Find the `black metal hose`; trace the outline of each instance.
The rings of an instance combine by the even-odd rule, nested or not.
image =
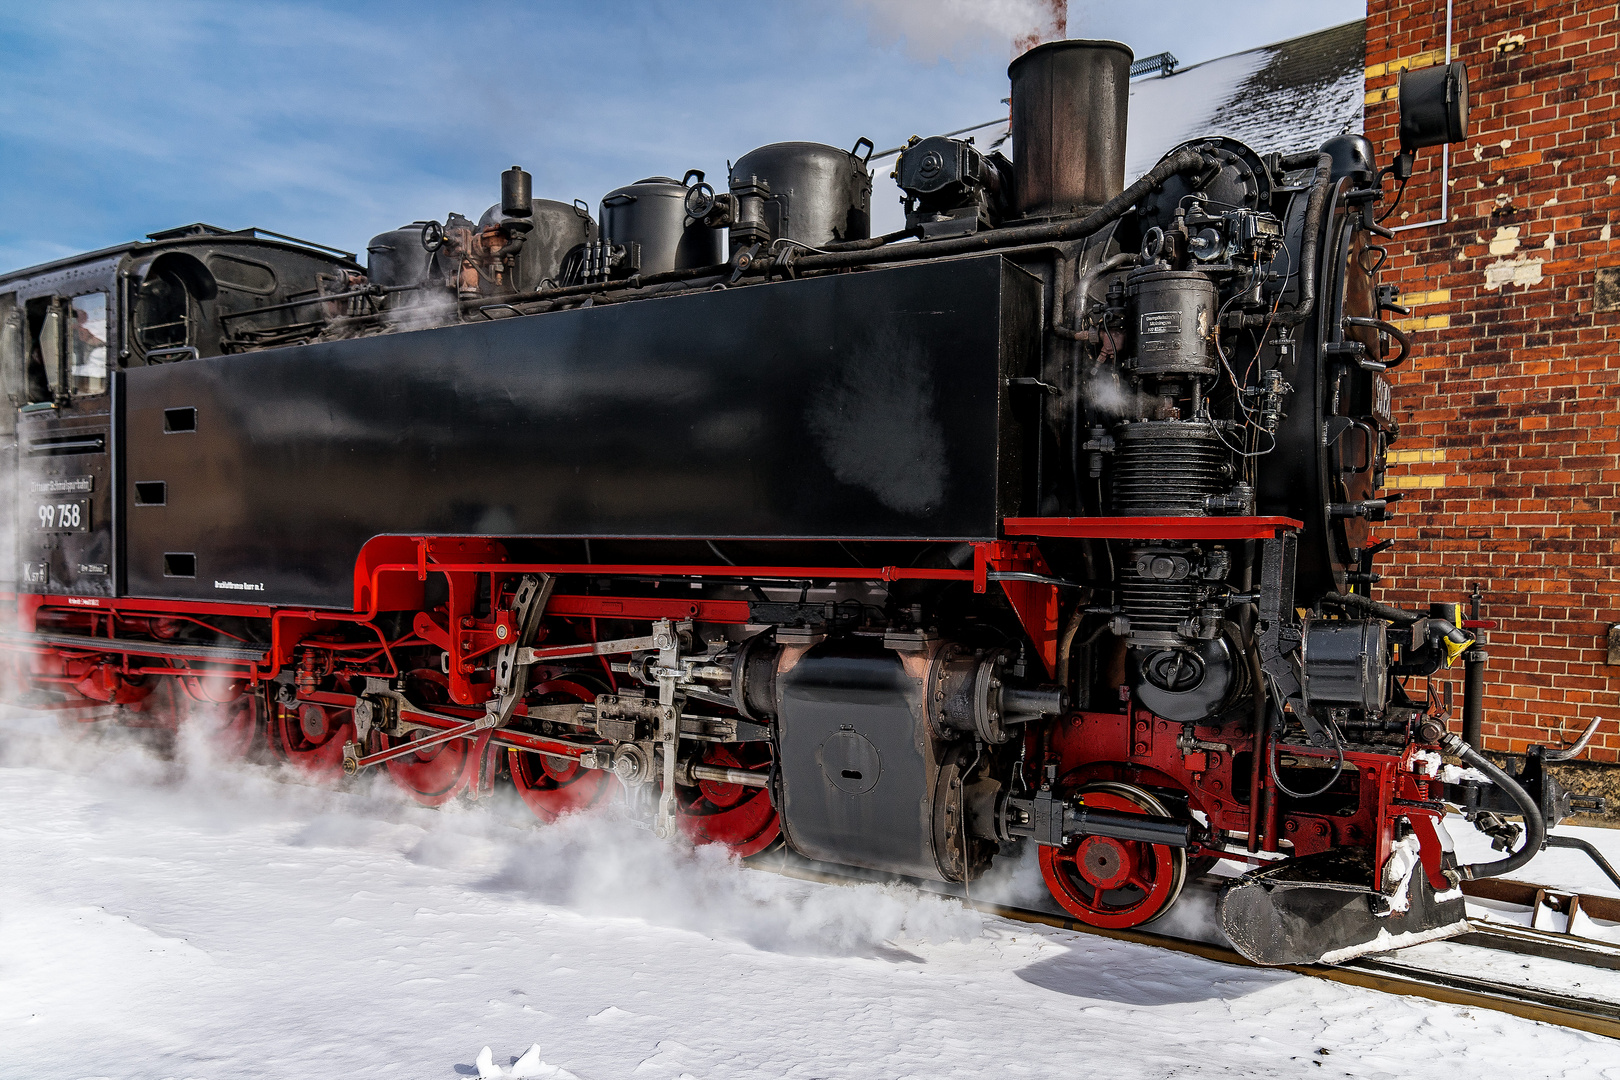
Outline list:
[[[1274,316],[1256,316],[1262,320],[1269,319],[1276,325],[1286,327],[1298,326],[1311,316],[1315,304],[1317,284],[1316,278],[1319,242],[1328,194],[1331,185],[1332,155],[1325,153],[1316,154],[1316,169],[1313,177],[1302,234],[1299,301],[1294,310]]]
[[[1539,805],[1513,778],[1456,735],[1448,733],[1442,740],[1442,747],[1482,773],[1511,798],[1520,809],[1525,826],[1525,839],[1519,850],[1506,858],[1490,862],[1465,865],[1458,868],[1461,879],[1468,880],[1499,876],[1520,868],[1542,850],[1547,839],[1546,825]]]
[[[1458,645],[1470,644],[1475,640],[1473,636],[1446,620],[1420,612],[1385,605],[1358,594],[1330,593],[1322,597],[1323,603],[1361,611],[1374,617],[1403,625],[1408,625],[1427,619],[1432,627],[1439,629],[1447,639]]]
[[[1338,593],[1328,593],[1322,597],[1322,602],[1361,611],[1372,616],[1403,625],[1411,624],[1429,617],[1427,613],[1398,608],[1380,603],[1367,597],[1356,594]]]

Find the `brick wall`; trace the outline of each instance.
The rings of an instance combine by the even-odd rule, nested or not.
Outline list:
[[[1384,562],[1380,599],[1410,605],[1429,593],[1460,599],[1478,581],[1486,594],[1487,616],[1503,623],[1489,638],[1491,690],[1486,703],[1486,746],[1504,752],[1574,734],[1596,715],[1609,718],[1591,755],[1595,760],[1620,761],[1620,666],[1607,665],[1605,629],[1620,619],[1620,238],[1620,113],[1616,97],[1620,59],[1620,5],[1607,2],[1457,0],[1453,16],[1453,57],[1467,63],[1470,80],[1471,134],[1461,147],[1423,149],[1402,204],[1385,226],[1420,225],[1397,233],[1383,280],[1400,284],[1417,357],[1393,374],[1401,433],[1388,485],[1405,496],[1382,535],[1397,540],[1396,559]],[[1395,70],[1441,62],[1445,43],[1445,0],[1370,0],[1367,29],[1366,132],[1384,156],[1396,148]],[[1444,223],[1421,225],[1439,216],[1441,154],[1450,150],[1450,203]]]

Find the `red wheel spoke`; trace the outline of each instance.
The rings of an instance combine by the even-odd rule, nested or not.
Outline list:
[[[599,802],[612,791],[610,773],[599,770],[581,768],[576,762],[512,748],[507,755],[508,772],[519,795],[538,819],[549,824],[565,814],[583,810]],[[594,675],[554,679],[535,687],[545,704],[562,704],[573,701],[587,702],[593,700],[596,692]]]
[[[744,859],[765,850],[780,836],[780,822],[766,789],[711,781],[701,781],[696,789],[680,789],[678,806],[678,822],[685,835],[696,844],[719,843]],[[764,772],[769,764],[769,750],[762,744],[744,744],[741,748],[712,743],[704,748],[701,759],[704,764]]]
[[[320,706],[287,707],[278,703],[272,706],[269,732],[272,749],[287,762],[312,777],[336,781],[342,774],[343,745],[355,738],[355,729],[348,711],[326,710]]]
[[[1175,900],[1186,872],[1185,853],[1168,847],[1138,842],[1119,842],[1097,837],[1083,839],[1070,850],[1040,846],[1039,857],[1043,877],[1059,905],[1085,923],[1108,928],[1125,928],[1141,925],[1163,913]],[[1165,813],[1163,806],[1149,793],[1123,784],[1101,784],[1081,792],[1085,806],[1128,813]]]

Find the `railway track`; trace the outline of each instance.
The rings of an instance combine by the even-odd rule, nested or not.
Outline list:
[[[1595,1000],[1570,993],[1434,969],[1399,950],[1334,965],[1294,965],[1264,970],[1286,970],[1308,977],[1397,995],[1491,1010],[1620,1040],[1620,1001]],[[1599,970],[1620,971],[1620,946],[1472,918],[1469,931],[1449,940],[1467,948],[1532,956]],[[1152,946],[1235,966],[1260,967],[1228,946],[1190,940],[1140,929],[1122,930],[1093,927],[1058,912],[978,901],[956,890],[921,882],[909,883],[954,897],[978,912],[1026,923],[1043,925],[1098,937]],[[761,867],[794,878],[836,884],[906,880],[882,875],[868,875],[789,858]],[[1537,890],[1517,882],[1502,884]]]
[[[1399,995],[1496,1011],[1620,1040],[1620,1001],[1595,1000],[1564,991],[1519,985],[1473,975],[1433,970],[1399,950],[1333,965],[1294,965],[1266,970],[1286,970],[1308,977]],[[1469,930],[1448,941],[1468,948],[1533,957],[1596,970],[1620,971],[1620,945],[1537,928],[1543,910],[1559,913],[1574,926],[1576,910],[1606,922],[1620,922],[1620,899],[1553,889],[1521,882],[1490,879],[1469,884],[1470,898],[1531,912],[1531,927],[1471,917]],[[826,884],[901,883],[954,898],[984,914],[1110,939],[1155,947],[1240,967],[1260,967],[1228,946],[1181,938],[1141,929],[1105,929],[1084,924],[1059,911],[1006,905],[973,899],[957,887],[804,860],[781,850],[747,860],[751,868]],[[1186,892],[1206,891],[1213,900],[1214,887],[1207,878],[1186,884]]]

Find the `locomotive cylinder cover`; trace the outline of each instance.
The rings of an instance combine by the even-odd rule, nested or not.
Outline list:
[[[600,229],[605,242],[616,245],[637,244],[640,249],[639,273],[644,276],[697,267],[712,266],[725,262],[721,231],[689,220],[685,203],[688,187],[669,177],[652,177],[616,189],[604,196],[600,205]]]
[[[1009,67],[1011,90],[1010,129],[1015,158],[1014,167],[1017,210],[1024,219],[1072,214],[1079,207],[1098,207],[1124,188],[1129,75],[1134,53],[1125,45],[1112,41],[1065,40],[1044,43],[1016,58]]]
[[[781,142],[760,147],[740,157],[729,171],[729,190],[738,197],[738,221],[732,226],[731,247],[786,238],[812,247],[870,237],[870,178],[864,158],[833,146],[810,142]]]
[[[1131,274],[1126,281],[1127,296],[1133,303],[1133,315],[1129,322],[1132,335],[1126,366],[1140,377],[1176,376],[1215,377],[1219,370],[1213,347],[1220,301],[1215,283],[1206,273],[1148,268]]]

